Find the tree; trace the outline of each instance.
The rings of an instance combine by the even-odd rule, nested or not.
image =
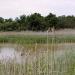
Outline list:
[[[33,14],[27,17],[29,18],[27,18],[28,24],[28,30],[38,31],[43,30],[44,27],[45,29],[44,25],[44,21],[43,23],[44,19],[41,15],[42,14],[36,13],[35,13]]]
[[[58,20],[56,16],[57,15],[55,15],[51,13],[49,15],[45,17],[46,22],[47,26],[47,28],[51,27],[55,27],[56,29]]]
[[[0,19],[0,23],[4,23],[4,20],[1,16]]]

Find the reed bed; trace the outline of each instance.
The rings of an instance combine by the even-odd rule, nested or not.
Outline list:
[[[42,43],[40,42],[36,42],[39,41],[35,39],[41,39],[38,37],[34,37],[36,38],[30,39],[32,40],[34,39],[35,40],[35,41],[31,43],[31,42],[26,43],[26,42],[23,41],[23,42],[20,40],[20,38],[17,37],[19,39],[15,39],[17,40],[21,43],[16,42],[18,43],[17,50],[18,48],[20,52],[20,50],[25,54],[21,55],[21,56],[23,60],[22,62],[21,60],[21,63],[16,62],[15,58],[13,61],[10,60],[7,62],[3,60],[0,60],[0,75],[75,75],[75,44],[73,43],[74,37],[72,38],[65,37],[64,39],[56,36],[54,32],[53,35],[54,33],[54,36],[50,38],[50,36],[48,35],[48,31],[47,33],[47,37],[46,35],[44,39],[42,38],[44,40],[46,40],[46,42],[42,41]],[[16,37],[15,36],[14,39],[11,36],[8,41],[8,39],[7,37],[8,42],[5,42],[4,40],[4,43],[3,42],[2,40],[2,43],[5,44],[6,43],[12,43],[12,41],[9,41],[13,39],[13,41]],[[4,36],[0,38],[3,40],[5,38]],[[22,38],[21,39],[23,40],[27,38],[24,37]],[[26,57],[25,59],[23,58]],[[14,42],[15,44],[15,41]]]

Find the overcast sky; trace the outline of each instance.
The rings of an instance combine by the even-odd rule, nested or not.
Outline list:
[[[41,14],[45,16],[49,14],[50,12],[56,14],[57,16],[62,15],[75,15],[75,0],[0,0],[0,16],[6,18],[10,18],[10,17],[14,18],[23,14],[30,15],[28,14],[35,13],[36,12]]]

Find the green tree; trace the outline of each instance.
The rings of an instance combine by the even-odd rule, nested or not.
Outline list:
[[[43,30],[44,30],[45,26],[44,19],[41,15],[42,14],[36,13],[33,14],[27,17],[29,18],[27,18],[28,24],[28,30],[38,31]]]
[[[56,16],[57,15],[55,15],[51,13],[45,17],[46,22],[47,26],[47,28],[52,27],[53,27],[57,28],[57,24],[58,20]]]

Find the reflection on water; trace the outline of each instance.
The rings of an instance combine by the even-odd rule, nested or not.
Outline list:
[[[4,46],[6,47],[1,47],[0,50],[0,62],[4,63],[7,62],[13,62],[11,61],[19,63],[24,63],[28,61],[30,62],[33,58],[33,61],[35,59],[34,55],[29,55],[29,52],[25,52],[24,54],[21,50],[16,50],[18,49],[13,47],[7,46],[8,47]]]
[[[1,50],[0,55],[0,60],[3,59],[10,59],[11,57],[11,59],[15,58],[14,53],[15,55],[15,51],[14,48],[7,48],[5,47],[0,49]]]
[[[6,62],[10,60],[11,61],[15,59],[17,62],[20,62],[21,60],[20,52],[16,51],[15,48],[7,47],[3,47],[1,48],[0,49],[0,60],[6,61]]]
[[[38,51],[36,52],[32,52],[34,53],[26,51],[25,52],[25,48],[23,53],[22,51],[23,50],[19,48],[19,51],[17,48],[9,46],[4,46],[0,47],[0,62],[3,62],[1,63],[6,62],[10,62],[8,61],[12,62],[13,61],[19,63],[27,62],[28,60],[28,62],[32,61],[39,59],[44,56],[47,60],[47,56],[49,55],[50,57],[49,58],[53,56],[54,60],[55,59],[61,58],[60,59],[62,58],[60,57],[65,58],[65,56],[70,54],[75,55],[75,45],[70,45],[72,44],[68,45],[70,44],[66,45],[68,44],[64,45],[62,45],[62,48],[60,44],[58,48],[58,49],[54,51],[51,52],[51,50],[49,54],[47,54],[47,51],[45,51],[40,48],[40,49],[39,53]],[[31,51],[31,50],[30,49],[30,51]],[[52,54],[52,52],[53,52],[53,53]],[[36,53],[37,53],[37,54],[36,55]],[[36,58],[37,58],[38,59],[36,59]]]

